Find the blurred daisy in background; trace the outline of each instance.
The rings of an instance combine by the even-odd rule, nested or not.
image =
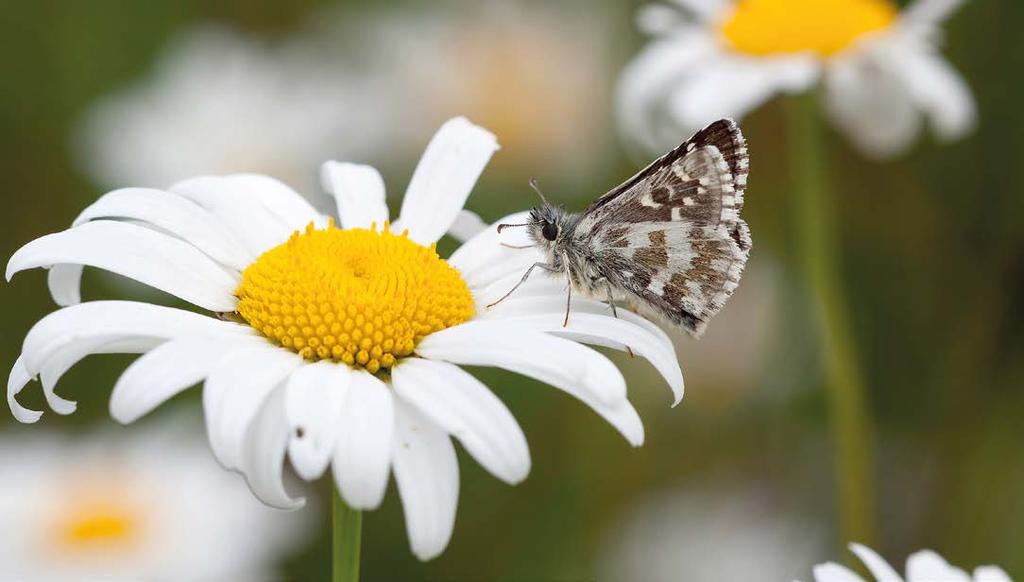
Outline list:
[[[907,560],[905,582],[1012,582],[1009,576],[1000,568],[993,566],[984,566],[974,569],[973,576],[949,564],[941,556],[930,550],[923,550],[913,554]],[[903,582],[903,578],[882,558],[870,548],[853,542],[850,546],[851,551],[858,556],[877,582]],[[814,582],[863,582],[864,579],[849,569],[836,563],[828,562],[814,567]]]
[[[277,578],[276,564],[306,541],[310,513],[285,513],[265,507],[246,494],[242,481],[217,467],[191,419],[173,415],[159,424],[133,431],[131,436],[109,430],[63,438],[44,431],[5,436],[0,447],[0,466],[4,467],[0,488],[0,510],[4,527],[0,529],[0,580],[264,580]]]
[[[8,383],[8,403],[20,421],[35,422],[41,413],[21,407],[14,397],[37,374],[50,408],[68,414],[76,405],[54,393],[56,382],[74,364],[92,353],[142,353],[115,384],[110,405],[114,418],[128,424],[201,380],[208,438],[219,463],[244,474],[256,496],[270,505],[289,509],[303,505],[282,487],[284,455],[304,480],[318,479],[330,464],[341,495],[352,508],[369,509],[379,506],[392,471],[403,503],[411,550],[425,560],[444,550],[452,533],[459,490],[459,472],[451,435],[490,473],[512,485],[526,478],[531,461],[523,432],[501,400],[459,365],[499,367],[540,380],[581,400],[608,421],[635,447],[644,441],[643,425],[627,397],[624,376],[608,358],[577,341],[633,352],[650,360],[670,385],[677,403],[682,397],[683,379],[670,339],[652,323],[623,309],[615,319],[603,302],[574,298],[568,326],[563,326],[566,281],[538,275],[493,309],[485,307],[504,295],[541,256],[539,250],[502,247],[529,243],[524,228],[500,236],[494,227],[475,234],[445,261],[435,252],[435,242],[455,225],[468,195],[498,146],[494,135],[461,117],[446,122],[430,142],[411,179],[395,226],[389,226],[383,179],[373,167],[329,162],[323,166],[324,187],[336,197],[341,229],[280,181],[252,174],[194,178],[163,190],[132,188],[109,192],[81,214],[71,229],[42,237],[17,250],[7,266],[7,277],[31,267],[50,268],[50,290],[63,308],[42,319],[29,331]],[[140,302],[98,301],[79,303],[79,279],[84,265],[106,269],[169,293],[216,316]],[[507,222],[525,222],[527,212],[508,216]]]
[[[453,115],[467,115],[502,137],[503,153],[488,175],[524,185],[524,176],[567,182],[603,163],[610,151],[614,45],[614,16],[583,2],[531,3],[482,2],[478,3],[434,3],[427,9],[380,10],[352,18],[347,12],[330,12],[315,19],[322,40],[335,43],[334,54],[360,56],[361,76],[385,98],[401,97],[394,108],[397,120],[381,126],[393,131],[389,143],[421,146],[420,136]],[[415,95],[415,104],[408,103],[408,95]]]
[[[688,486],[660,492],[640,499],[609,527],[596,569],[600,581],[641,580],[651,582],[675,582],[681,580],[704,582],[731,580],[792,580],[828,546],[823,528],[811,522],[779,512],[759,491],[728,488],[705,489]]]
[[[639,27],[655,38],[623,72],[618,92],[618,117],[623,133],[636,144],[656,152],[675,145],[684,137],[719,117],[741,118],[779,93],[802,93],[822,84],[825,108],[832,122],[866,155],[883,158],[903,152],[914,143],[926,121],[941,140],[954,140],[970,132],[976,121],[975,103],[968,85],[939,52],[940,26],[955,10],[962,0],[917,0],[903,11],[891,0],[678,0],[674,5],[649,5],[639,14]]]
[[[270,42],[222,27],[204,26],[185,33],[169,45],[149,75],[99,101],[84,116],[79,125],[75,146],[81,168],[103,188],[126,184],[163,188],[192,175],[258,172],[289,182],[309,196],[320,195],[315,166],[324,159],[365,157],[378,153],[384,144],[370,128],[382,126],[384,106],[373,91],[352,77],[343,61],[330,61],[296,41]]]

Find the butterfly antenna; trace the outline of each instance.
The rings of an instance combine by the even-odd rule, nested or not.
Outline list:
[[[530,186],[538,195],[542,201],[546,205],[550,205],[550,204],[540,189],[539,184],[536,178],[531,178],[529,181]]]
[[[530,223],[514,224],[508,224],[502,223],[497,226],[497,231],[499,234],[506,228],[531,226],[537,223],[531,222]]]

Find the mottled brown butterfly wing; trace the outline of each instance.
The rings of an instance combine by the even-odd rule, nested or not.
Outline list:
[[[586,209],[575,230],[574,237],[588,245],[598,267],[620,298],[659,314],[697,336],[702,334],[709,319],[721,308],[737,286],[751,248],[749,229],[740,216],[748,171],[747,147],[739,128],[730,120],[720,120],[707,127],[618,187],[598,199]]]

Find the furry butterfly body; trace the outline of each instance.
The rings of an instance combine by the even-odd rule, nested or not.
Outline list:
[[[614,311],[616,301],[662,318],[698,337],[738,285],[751,248],[750,230],[740,216],[748,171],[747,145],[738,127],[730,120],[720,120],[705,128],[613,190],[597,199],[581,213],[571,213],[547,203],[531,211],[528,233],[534,245],[545,253],[546,261],[533,267],[565,274],[573,291],[607,301]]]

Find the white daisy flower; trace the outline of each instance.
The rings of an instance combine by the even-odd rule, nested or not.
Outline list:
[[[256,171],[286,181],[307,194],[318,191],[316,165],[326,159],[351,159],[381,152],[384,145],[369,128],[379,125],[383,111],[373,93],[355,80],[342,62],[326,62],[296,40],[272,43],[222,27],[204,26],[187,32],[169,44],[149,75],[101,99],[85,113],[76,132],[76,152],[81,168],[99,184],[109,188],[125,184],[161,188],[189,176]],[[360,135],[360,139],[344,139],[340,148],[338,137]]]
[[[3,478],[0,482],[0,510],[4,525],[0,530],[0,580],[264,580],[276,578],[275,564],[304,541],[310,513],[278,513],[244,494],[245,485],[215,466],[201,437],[176,415],[170,421],[134,432],[131,436],[101,432],[67,438],[49,434],[5,436],[0,447]]]
[[[447,122],[431,140],[409,184],[397,222],[389,227],[383,179],[372,167],[328,161],[323,168],[324,186],[336,197],[341,229],[281,182],[257,174],[194,178],[162,190],[131,188],[109,192],[81,214],[71,229],[39,238],[18,250],[8,264],[7,277],[27,268],[49,267],[49,285],[57,303],[68,306],[40,320],[28,334],[8,382],[8,402],[20,421],[35,422],[41,413],[19,406],[14,396],[37,375],[51,409],[67,414],[76,406],[53,392],[65,370],[91,353],[143,353],[116,382],[110,404],[113,417],[130,423],[189,386],[202,381],[208,439],[220,464],[243,473],[257,496],[272,506],[291,508],[302,505],[281,486],[282,463],[286,454],[300,477],[316,480],[330,464],[341,495],[352,508],[377,508],[393,471],[402,500],[412,551],[423,560],[443,551],[454,528],[459,476],[451,435],[493,475],[513,485],[526,477],[531,463],[523,432],[501,401],[459,365],[502,367],[545,382],[584,401],[637,447],[643,442],[643,425],[627,398],[624,377],[609,359],[577,341],[631,351],[650,360],[668,381],[678,403],[683,391],[682,376],[668,336],[651,322],[621,309],[616,319],[602,302],[575,299],[568,326],[563,327],[565,280],[537,277],[492,310],[484,307],[505,293],[540,255],[538,251],[510,249],[498,243],[526,244],[525,233],[478,232],[444,261],[434,251],[434,243],[450,229],[463,230],[474,221],[456,218],[497,145],[494,135],[460,117]],[[212,313],[208,316],[181,309],[128,301],[79,302],[79,278],[84,264],[136,279]],[[523,220],[525,212],[504,220]]]
[[[984,566],[974,569],[973,576],[949,564],[938,554],[929,550],[923,550],[913,554],[907,560],[905,582],[1012,582],[1010,577],[1000,568],[995,566]],[[871,549],[853,542],[849,547],[865,565],[877,582],[903,582],[904,580],[887,562]],[[828,562],[814,567],[815,582],[863,582],[863,578],[847,568],[836,563]]]
[[[621,79],[618,98],[619,119],[624,133],[640,145],[659,151],[710,121],[722,117],[741,118],[779,93],[802,93],[822,82],[826,109],[833,122],[866,154],[878,157],[895,155],[909,148],[918,136],[925,119],[941,140],[960,138],[974,127],[977,111],[968,85],[937,50],[940,26],[963,0],[917,0],[902,12],[894,0],[675,0],[676,11],[664,5],[651,6],[640,15],[640,26],[656,37],[625,71]]]
[[[609,525],[595,569],[598,580],[616,581],[635,580],[648,582],[775,581],[791,580],[828,547],[824,528],[807,520],[781,512],[761,491],[737,489],[733,487],[697,488],[689,486],[658,492],[640,499]]]

